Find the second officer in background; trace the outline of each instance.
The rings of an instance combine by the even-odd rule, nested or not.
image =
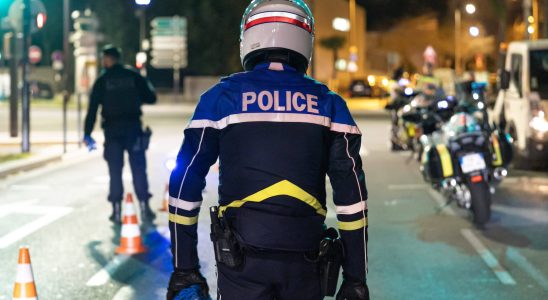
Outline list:
[[[110,186],[108,198],[112,205],[113,210],[110,220],[116,223],[121,223],[121,202],[123,198],[123,186],[122,173],[124,162],[124,153],[128,152],[135,193],[140,203],[141,213],[143,221],[152,221],[155,217],[148,203],[151,197],[146,170],[147,166],[146,159],[146,152],[151,133],[149,129],[143,131],[141,119],[142,114],[141,105],[146,104],[154,104],[156,100],[156,94],[150,83],[137,72],[120,64],[121,56],[121,51],[112,45],[108,45],[103,48],[102,55],[103,72],[93,85],[88,111],[85,121],[84,136],[84,142],[92,150],[95,146],[95,141],[91,136],[95,123],[98,110],[101,106],[101,124],[105,134],[104,157],[108,164],[110,179]]]

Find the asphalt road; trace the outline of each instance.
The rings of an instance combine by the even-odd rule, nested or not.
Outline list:
[[[370,197],[369,202],[370,241],[369,246],[369,282],[372,299],[548,299],[548,184],[545,175],[518,171],[502,185],[495,195],[493,219],[485,231],[479,231],[471,227],[467,213],[453,206],[439,212],[439,196],[422,182],[416,162],[408,160],[409,153],[392,153],[387,149],[388,119],[361,117],[357,120],[364,134],[362,152]],[[63,163],[0,181],[0,299],[11,299],[19,245],[29,245],[39,299],[163,299],[171,268],[166,213],[159,213],[156,226],[141,227],[149,253],[132,257],[114,255],[114,250],[119,242],[119,231],[106,221],[111,209],[106,200],[108,182],[107,169],[99,152],[77,157]],[[149,152],[149,177],[153,194],[153,207],[160,207],[168,174],[163,162],[176,155],[190,113],[182,108],[169,108],[150,111],[145,121],[152,126],[154,133],[153,143]],[[206,208],[215,203],[218,171],[214,166],[209,173],[202,213],[199,220],[200,236],[199,247],[202,269],[209,281],[211,290],[215,292],[215,269],[209,235],[209,219]],[[132,191],[130,171],[125,170],[126,190]],[[333,205],[329,204],[328,224],[334,225]]]

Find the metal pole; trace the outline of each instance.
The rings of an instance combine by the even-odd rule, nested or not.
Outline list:
[[[529,33],[528,28],[531,24],[529,21],[529,16],[531,16],[532,11],[532,0],[524,0],[523,3],[523,12],[525,27],[525,39],[529,40],[532,39],[533,35]]]
[[[18,40],[16,34],[10,33],[10,56],[9,60],[10,74],[10,137],[18,137],[18,102],[19,98],[18,79],[18,61],[17,48]]]
[[[532,39],[534,40],[538,40],[539,36],[539,25],[540,21],[539,14],[539,5],[538,0],[533,0],[532,7],[532,14],[534,21],[532,25],[534,29],[534,31],[532,35]]]
[[[63,54],[64,52],[63,61],[63,83],[64,87],[63,96],[63,149],[65,154],[67,150],[68,136],[67,138],[68,124],[67,119],[68,103],[70,99],[69,84],[69,58],[70,46],[69,42],[70,26],[70,0],[63,0],[63,14],[64,18],[63,23]],[[77,126],[80,127],[80,124]]]
[[[29,62],[28,53],[30,45],[31,9],[31,0],[24,0],[23,2],[24,6],[23,11],[23,43],[22,56],[23,54],[22,63],[22,79],[23,83],[22,98],[22,122],[22,152],[26,153],[30,152],[30,89],[28,76],[29,74]]]
[[[82,101],[83,93],[78,93],[77,100],[77,124],[78,124],[77,128],[78,144],[78,148],[81,148],[82,146],[83,137],[82,134]]]
[[[180,69],[179,65],[175,65],[173,71],[173,85],[174,102],[177,102],[180,91]]]
[[[461,60],[462,62],[461,43],[461,13],[460,8],[456,8],[455,11],[455,65],[455,71],[456,75],[458,75],[462,74],[462,65]]]
[[[315,38],[313,41],[313,48],[311,61],[310,68],[310,74],[312,78],[315,78],[316,69],[315,66],[316,46],[317,43]],[[315,0],[311,0],[310,3],[312,14],[315,15],[315,10],[316,6],[315,4]]]
[[[140,27],[140,43],[139,48],[142,52],[143,50],[143,43],[146,37],[146,12],[145,8],[141,8],[139,11]]]

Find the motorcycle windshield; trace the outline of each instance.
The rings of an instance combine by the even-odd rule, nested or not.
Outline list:
[[[548,101],[548,50],[532,50],[530,53],[530,75],[531,80],[530,84],[532,92],[537,92],[542,100]]]
[[[481,131],[481,128],[476,118],[466,113],[458,113],[453,116],[450,119],[446,124],[443,130],[450,136],[455,136],[459,134],[466,133]]]

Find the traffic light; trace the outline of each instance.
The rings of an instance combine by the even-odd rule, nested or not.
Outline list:
[[[46,22],[47,17],[45,13],[44,13],[41,12],[36,15],[36,26],[38,29],[42,29],[44,26]]]

